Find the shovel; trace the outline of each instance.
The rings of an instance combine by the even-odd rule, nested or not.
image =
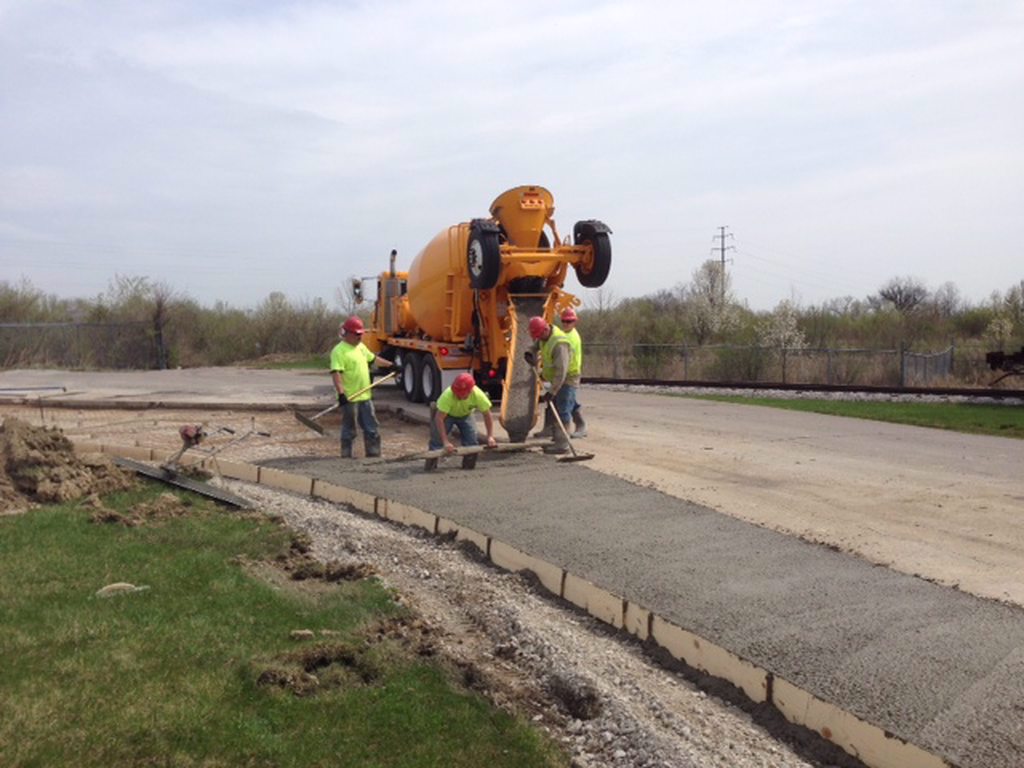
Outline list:
[[[293,413],[294,417],[301,423],[319,434],[324,434],[324,429],[316,420],[329,413],[339,408],[339,404],[336,403],[311,417],[308,417],[294,410]],[[395,371],[375,381],[363,388],[352,394],[349,399],[356,397],[387,381],[391,380],[398,375],[398,371]]]
[[[569,435],[553,402],[549,400],[548,405],[552,412],[553,419],[557,426],[562,432],[569,446],[570,455],[559,456],[557,461],[562,462],[577,462],[589,460],[594,458],[594,454],[586,453],[578,453],[572,445]]]

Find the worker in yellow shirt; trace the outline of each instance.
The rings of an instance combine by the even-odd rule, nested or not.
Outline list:
[[[360,317],[352,316],[343,323],[339,330],[340,342],[332,349],[330,360],[332,377],[342,415],[341,440],[341,458],[352,458],[353,443],[356,436],[356,423],[363,432],[365,454],[368,458],[381,456],[381,441],[378,422],[372,400],[372,390],[367,389],[371,382],[369,367],[371,362],[381,367],[392,367],[392,363],[369,350],[362,342],[364,327]],[[346,393],[354,393],[354,398],[350,400]]]
[[[576,312],[571,306],[562,311],[560,317],[562,328],[572,348],[573,355],[569,370],[569,376],[575,376],[578,380],[581,376],[583,354],[581,338],[576,326],[578,318]],[[585,421],[582,415],[577,390],[577,395],[571,415],[575,430],[569,435],[574,439],[587,437],[587,429]]]
[[[492,403],[484,391],[475,385],[473,375],[465,372],[458,375],[452,384],[442,392],[435,404],[430,425],[430,438],[428,446],[430,450],[444,449],[449,454],[456,450],[448,434],[454,430],[459,430],[462,446],[475,446],[479,444],[476,426],[473,421],[474,412],[479,411],[483,416],[486,433],[486,445],[491,448],[496,447],[496,441],[493,434],[494,422],[491,412]],[[465,455],[462,467],[469,469],[474,468],[477,458],[475,454]],[[432,465],[428,462],[428,468],[435,468],[436,458]]]

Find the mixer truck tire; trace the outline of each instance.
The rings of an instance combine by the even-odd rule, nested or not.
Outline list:
[[[429,354],[424,354],[421,370],[421,382],[422,402],[430,403],[435,402],[441,396],[441,375],[440,370],[433,356]]]
[[[420,355],[414,352],[406,352],[403,356],[401,377],[403,382],[403,388],[406,399],[410,402],[415,403],[423,402],[423,395],[421,384],[422,361]]]
[[[593,259],[587,265],[575,264],[575,269],[578,280],[583,287],[593,288],[602,286],[606,280],[610,271],[611,255],[610,231],[606,225],[599,221],[593,220],[577,222],[574,228],[574,240],[577,245],[591,245],[593,250]]]
[[[487,222],[474,221],[470,229],[467,251],[467,264],[471,287],[478,290],[489,290],[496,286],[499,278],[501,262],[500,245],[500,233],[496,226]]]

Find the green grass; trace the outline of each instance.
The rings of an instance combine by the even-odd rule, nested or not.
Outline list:
[[[789,400],[769,398],[750,398],[738,396],[699,396],[699,399],[760,406],[904,424],[970,433],[1024,439],[1024,406],[957,403],[919,403],[822,400]]]
[[[231,515],[201,499],[189,515],[134,527],[89,523],[89,510],[72,505],[46,507],[0,521],[0,765],[11,766],[438,766],[565,766],[568,760],[526,724],[490,707],[486,701],[453,685],[440,668],[414,660],[397,646],[369,645],[359,628],[402,612],[390,593],[375,579],[305,588],[289,581],[263,580],[242,564],[269,560],[286,549],[291,535],[268,519]],[[361,668],[374,671],[368,683],[348,670],[315,670],[324,683],[314,694],[300,698],[287,689],[257,684],[259,673],[316,641],[294,641],[288,634],[298,628],[335,630],[329,641],[366,649]],[[111,496],[106,505],[123,511],[166,490],[149,485],[141,491]],[[103,585],[120,581],[149,586],[147,591],[104,599],[94,595]]]

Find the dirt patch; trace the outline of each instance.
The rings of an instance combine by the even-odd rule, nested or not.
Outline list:
[[[292,639],[313,641],[293,651],[281,654],[268,661],[256,661],[253,665],[257,685],[280,688],[300,697],[311,696],[331,689],[375,685],[383,678],[390,659],[411,658],[407,650],[401,649],[396,637],[406,640],[408,635],[380,632],[372,628],[361,633],[354,640],[318,639],[312,631],[291,634]],[[329,637],[332,633],[320,632]]]
[[[19,419],[7,417],[0,426],[0,513],[15,513],[43,503],[61,503],[96,494],[104,494],[129,488],[135,483],[134,477],[115,465],[109,457],[97,454],[79,456],[74,453],[72,444],[59,429],[33,426]]]
[[[359,561],[345,561],[333,560],[326,562],[316,559],[311,553],[311,540],[307,534],[297,532],[293,534],[288,551],[277,557],[277,565],[285,571],[294,581],[318,580],[331,583],[345,581],[354,581],[371,577],[376,574],[376,569],[367,563]]]
[[[137,504],[129,510],[124,512],[106,507],[99,495],[93,494],[85,500],[84,506],[91,508],[90,522],[101,524],[118,524],[130,527],[181,517],[190,513],[195,508],[191,497],[182,498],[170,492],[164,492],[152,501]]]

